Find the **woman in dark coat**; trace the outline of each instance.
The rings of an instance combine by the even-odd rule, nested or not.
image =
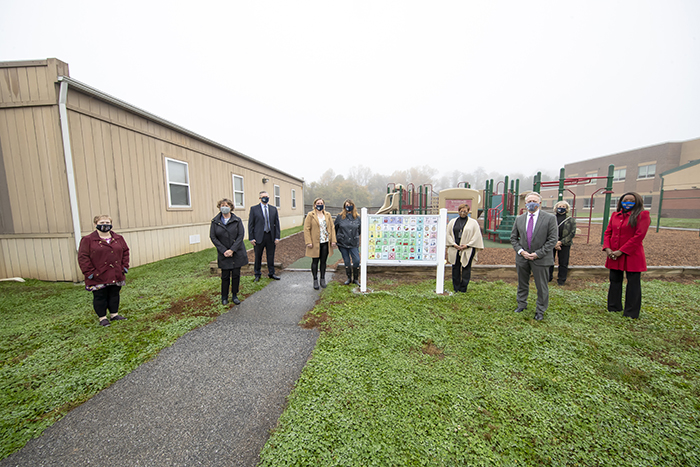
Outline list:
[[[93,292],[93,306],[102,326],[109,326],[111,321],[127,319],[118,314],[121,287],[125,285],[125,275],[128,271],[129,265],[129,247],[122,236],[112,231],[112,218],[107,215],[99,215],[92,219],[96,230],[82,238],[79,246],[78,259],[80,268],[85,277],[85,289]],[[107,310],[111,312],[108,320],[107,316]]]
[[[241,219],[232,213],[235,204],[230,200],[225,198],[216,203],[220,211],[211,221],[210,238],[218,253],[218,267],[222,270],[221,296],[223,305],[228,304],[229,284],[232,292],[232,302],[236,305],[240,304],[238,297],[240,278],[240,268],[248,263],[248,259],[244,244],[245,230]]]
[[[565,285],[567,277],[571,246],[576,232],[576,222],[574,218],[569,215],[571,207],[568,202],[562,200],[556,203],[554,207],[558,228],[558,241],[553,250],[554,260],[558,256],[559,260],[557,284],[561,286]],[[549,281],[553,281],[554,265],[549,267]]]
[[[649,228],[651,221],[649,212],[644,210],[642,197],[637,193],[631,192],[625,194],[619,199],[616,212],[611,215],[610,221],[604,234],[603,249],[608,257],[604,266],[610,270],[610,282],[607,305],[609,312],[623,311],[622,294],[623,273],[627,275],[627,283],[623,316],[630,317],[635,319],[639,317],[642,297],[641,290],[641,272],[647,270],[643,241]]]
[[[360,260],[359,249],[361,226],[361,219],[353,201],[347,198],[344,203],[343,210],[336,218],[334,222],[335,226],[337,245],[343,257],[347,279],[344,284],[349,285],[352,283],[359,285]]]

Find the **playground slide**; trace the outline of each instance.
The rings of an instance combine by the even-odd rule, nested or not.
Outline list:
[[[385,196],[385,200],[382,206],[375,214],[378,215],[385,214],[395,210],[399,209],[400,192],[396,192],[394,193],[389,193]]]

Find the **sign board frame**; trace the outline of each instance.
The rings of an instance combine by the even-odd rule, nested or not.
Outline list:
[[[369,215],[366,208],[361,208],[361,240],[360,244],[361,262],[360,291],[364,293],[367,289],[367,264],[375,265],[398,266],[436,266],[436,293],[444,293],[444,287],[445,255],[446,245],[447,209],[440,209],[439,215],[373,215]],[[435,225],[431,218],[437,218],[437,237],[429,236],[436,239],[435,260],[413,259],[370,259],[369,249],[370,241],[370,220],[375,221],[377,217],[384,218],[380,224],[389,229],[389,225],[398,227],[399,226],[427,225],[426,220],[430,221],[430,226]],[[416,230],[417,236],[406,236],[407,247],[419,248],[416,242],[425,242],[427,237],[421,234],[420,236]],[[395,235],[393,231],[387,231],[387,235],[391,236]],[[376,228],[378,223],[372,221],[372,225]],[[377,236],[377,230],[373,230],[373,235]],[[422,252],[423,243],[420,246]],[[406,231],[410,233],[411,229]]]

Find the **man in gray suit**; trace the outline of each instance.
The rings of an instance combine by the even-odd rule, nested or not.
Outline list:
[[[511,233],[511,243],[516,253],[516,268],[518,275],[517,307],[514,312],[521,312],[526,309],[529,290],[530,273],[534,276],[537,292],[535,320],[542,320],[547,309],[549,296],[548,287],[549,266],[553,265],[553,257],[552,252],[558,240],[557,222],[555,216],[540,210],[541,200],[539,193],[533,192],[527,195],[525,199],[527,212],[517,217]]]

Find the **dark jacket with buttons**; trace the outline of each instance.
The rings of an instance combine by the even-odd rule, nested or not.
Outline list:
[[[114,284],[125,280],[124,268],[129,269],[129,247],[122,236],[112,231],[110,232],[112,240],[108,242],[99,236],[99,232],[96,230],[81,239],[78,254],[78,259],[80,268],[85,277],[85,286],[91,286],[103,284]]]
[[[231,217],[225,225],[222,221],[222,214],[220,213],[211,220],[210,238],[217,250],[218,255],[217,260],[219,269],[230,269],[239,268],[248,264],[248,259],[244,244],[245,230],[241,219],[231,212]],[[228,257],[223,255],[229,249],[233,251],[233,257]]]

